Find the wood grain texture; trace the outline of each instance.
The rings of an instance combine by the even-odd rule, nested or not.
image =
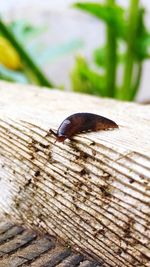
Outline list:
[[[103,266],[134,267],[132,266],[150,267],[150,133],[150,106],[134,104],[70,93],[66,93],[55,90],[40,89],[30,86],[13,85],[6,83],[0,83],[0,205],[0,209],[14,218],[21,219],[31,226],[36,225],[42,229],[55,234],[69,245],[73,244],[76,249],[81,248],[104,264]],[[64,144],[60,143],[54,143],[55,139],[52,135],[47,135],[49,128],[56,130],[62,120],[73,113],[82,111],[95,113],[112,119],[119,125],[119,129],[111,131],[103,131],[80,134],[74,137],[72,141],[66,140]]]

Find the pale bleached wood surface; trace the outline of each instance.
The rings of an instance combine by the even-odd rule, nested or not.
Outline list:
[[[30,87],[5,83],[0,83],[0,208],[12,218],[20,218],[31,226],[36,225],[55,234],[69,244],[73,244],[76,249],[81,248],[94,257],[105,262],[104,266],[124,267],[143,266],[150,267],[150,106],[134,104],[70,93],[66,93],[56,90],[38,89],[34,87]],[[116,121],[119,125],[119,129],[111,131],[103,131],[78,135],[71,141],[67,140],[64,144],[54,143],[54,136],[45,137],[49,128],[56,129],[64,118],[73,113],[82,111],[100,114]]]

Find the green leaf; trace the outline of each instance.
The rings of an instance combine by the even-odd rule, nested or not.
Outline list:
[[[117,35],[122,38],[126,37],[125,36],[126,26],[125,18],[125,14],[124,10],[120,6],[115,4],[109,5],[102,4],[96,3],[87,3],[89,2],[81,3],[78,2],[73,5],[74,7],[89,13],[95,16],[106,23],[115,28],[116,32],[116,36]]]
[[[21,83],[26,84],[28,83],[28,81],[24,74],[18,71],[14,71],[7,68],[2,65],[0,65],[0,79],[9,81]]]
[[[28,22],[24,20],[18,20],[11,22],[8,26],[11,31],[16,37],[20,42],[25,43],[23,42],[27,43],[32,40],[34,40],[33,38],[40,36],[45,30],[45,27],[33,26]]]
[[[102,67],[104,67],[106,64],[106,47],[100,47],[96,49],[93,54],[94,60],[96,64]]]
[[[138,61],[139,60],[143,60],[147,58],[150,58],[150,32],[147,30],[145,25],[144,24],[144,20],[145,10],[144,8],[140,8],[139,12],[139,16],[137,32],[136,37],[135,55]]]
[[[83,42],[79,39],[75,39],[75,40],[68,41],[62,44],[60,44],[54,47],[46,48],[45,47],[44,51],[40,53],[38,59],[36,53],[34,53],[35,59],[37,59],[40,65],[45,63],[48,62],[52,62],[61,57],[67,54],[71,53],[75,51],[83,46]],[[33,56],[33,51],[32,54]]]
[[[15,21],[14,21],[7,26],[20,43],[22,46],[26,46],[26,50],[30,55],[32,57],[36,59],[39,58],[39,57],[41,53],[41,47],[42,45],[40,41],[41,35],[45,31],[45,27],[37,27],[33,26],[28,22],[24,20],[17,20]],[[44,51],[44,46],[43,49]]]
[[[150,33],[145,33],[145,34],[137,39],[136,51],[136,55],[139,60],[143,60],[149,58],[150,58]]]
[[[106,47],[104,46],[102,47],[100,47],[96,49],[95,50],[93,53],[94,62],[99,66],[103,68],[107,67],[106,66]],[[117,63],[120,64],[124,63],[125,57],[125,52],[119,52],[118,50],[117,57]]]
[[[71,74],[72,86],[74,91],[86,93],[91,94],[104,96],[105,94],[105,80],[103,76],[90,69],[86,61],[83,57],[78,57],[76,61],[76,64],[74,69]]]

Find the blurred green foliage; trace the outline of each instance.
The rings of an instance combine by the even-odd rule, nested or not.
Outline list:
[[[76,63],[71,75],[72,84],[74,91],[81,92],[103,96],[111,97],[124,100],[128,100],[130,101],[134,99],[138,91],[142,74],[142,67],[144,60],[149,59],[150,57],[150,33],[144,23],[145,9],[140,4],[140,0],[130,0],[128,9],[127,10],[116,4],[116,0],[107,0],[102,4],[89,2],[75,3],[73,7],[77,8],[94,16],[105,23],[106,27],[106,38],[105,43],[102,47],[98,47],[93,53],[93,61],[89,63],[84,57],[78,56],[76,60]],[[120,81],[118,83],[118,72],[120,69],[122,73],[119,78]],[[123,51],[122,47],[126,47]],[[93,71],[93,65],[95,66]]]
[[[92,52],[92,63],[82,56],[77,56],[75,66],[71,73],[72,86],[74,91],[87,93],[101,96],[105,96],[129,101],[134,100],[139,88],[142,75],[143,62],[150,57],[150,32],[147,28],[144,21],[145,15],[145,10],[140,4],[140,0],[128,0],[129,4],[128,8],[126,9],[118,5],[115,0],[105,0],[104,3],[82,2],[75,3],[74,7],[88,13],[104,23],[106,30],[106,34],[105,43]],[[0,17],[0,79],[16,82],[25,83],[30,83],[51,88],[56,87],[53,83],[44,73],[42,69],[43,65],[48,62],[52,62],[58,58],[76,50],[82,46],[81,40],[71,40],[53,47],[45,47],[41,42],[41,35],[47,30],[43,27],[35,27],[24,21],[20,20],[7,24]]]
[[[0,79],[14,82],[25,83],[30,83],[40,85],[40,86],[55,87],[52,81],[48,79],[42,70],[43,65],[48,62],[52,62],[60,57],[65,55],[74,51],[78,48],[82,46],[82,42],[76,39],[74,40],[70,40],[64,43],[58,45],[54,47],[45,47],[40,39],[47,29],[43,27],[35,27],[31,25],[25,21],[21,20],[15,21],[7,25],[0,17]]]

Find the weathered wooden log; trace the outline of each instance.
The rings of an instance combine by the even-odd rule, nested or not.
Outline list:
[[[40,89],[30,86],[13,85],[6,83],[0,83],[0,206],[0,210],[12,218],[21,219],[29,225],[35,225],[51,233],[55,233],[58,237],[76,249],[80,248],[104,264],[103,266],[134,267],[132,266],[146,267],[150,266],[150,106],[116,101],[72,93],[66,93],[55,90]],[[67,140],[63,143],[55,143],[54,135],[47,135],[49,128],[56,130],[64,118],[73,113],[82,111],[96,113],[114,120],[120,127],[112,131],[103,131],[79,134],[71,140]]]

